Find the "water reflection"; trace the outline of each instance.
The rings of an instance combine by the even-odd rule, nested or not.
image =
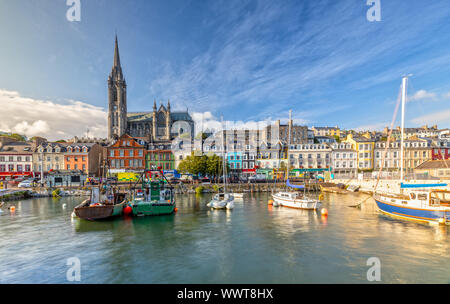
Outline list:
[[[71,256],[78,256],[84,266],[83,283],[351,283],[366,282],[367,258],[374,256],[379,257],[382,262],[382,282],[387,283],[448,283],[450,275],[449,227],[416,223],[390,217],[379,213],[373,201],[366,195],[357,193],[347,195],[325,194],[324,205],[329,211],[328,217],[322,217],[320,212],[268,206],[269,194],[247,193],[242,202],[236,201],[234,210],[212,210],[206,206],[212,195],[186,195],[177,197],[178,213],[168,216],[125,218],[96,222],[72,219],[70,213],[83,198],[62,198],[58,200],[43,198],[14,202],[16,214],[5,212],[0,218],[0,228],[3,234],[0,240],[0,283],[20,282],[31,283],[46,282],[65,283],[65,259]],[[348,207],[365,200],[360,209]]]

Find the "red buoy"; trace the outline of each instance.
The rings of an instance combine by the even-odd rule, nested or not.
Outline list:
[[[133,210],[132,211],[132,207],[128,205],[129,206],[126,206],[123,210],[124,215],[129,216],[127,215],[131,215]]]

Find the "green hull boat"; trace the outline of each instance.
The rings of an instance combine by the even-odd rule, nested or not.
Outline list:
[[[172,214],[175,209],[175,204],[169,202],[157,201],[152,202],[152,201],[133,201],[129,204],[132,208],[133,212],[132,212],[134,216],[142,216],[163,215]]]
[[[166,185],[162,180],[156,181],[147,181],[143,180],[141,189],[137,189],[134,193],[133,198],[128,205],[132,208],[132,215],[137,216],[145,216],[166,215],[174,213],[176,209],[173,191],[173,188]]]

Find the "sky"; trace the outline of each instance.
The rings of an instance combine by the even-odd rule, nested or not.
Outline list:
[[[409,99],[406,112],[406,127],[437,124],[443,128],[450,128],[450,7],[447,0],[381,0],[381,21],[368,22],[367,12],[371,7],[366,0],[298,0],[294,1],[174,0],[81,0],[80,21],[69,22],[65,15],[70,8],[64,0],[0,0],[0,131],[24,133],[28,136],[43,136],[54,140],[86,135],[100,137],[106,137],[107,78],[113,64],[114,36],[118,35],[122,68],[127,82],[128,111],[151,111],[154,100],[165,103],[170,100],[173,110],[188,110],[198,123],[207,126],[217,122],[222,116],[225,121],[241,126],[253,126],[259,122],[280,119],[286,121],[291,109],[295,123],[310,126],[338,126],[345,129],[380,130],[391,123],[403,75],[411,74],[408,90]]]

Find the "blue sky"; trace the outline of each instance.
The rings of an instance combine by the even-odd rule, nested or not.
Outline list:
[[[412,73],[406,119],[408,126],[437,123],[441,127],[450,127],[450,7],[447,1],[429,0],[425,1],[381,0],[381,22],[368,22],[366,0],[226,1],[81,0],[81,22],[69,22],[66,18],[66,0],[0,0],[0,104],[4,109],[0,130],[50,134],[54,128],[60,129],[60,137],[84,132],[85,126],[76,126],[78,121],[85,123],[96,134],[103,135],[104,111],[107,104],[106,80],[113,61],[114,34],[118,34],[122,66],[128,85],[128,111],[151,110],[154,99],[166,102],[169,98],[174,109],[188,109],[192,113],[211,112],[206,116],[213,120],[221,116],[230,121],[259,121],[267,119],[285,119],[292,108],[296,122],[309,125],[338,125],[343,128],[380,129],[391,121],[402,75]],[[12,105],[16,99],[20,105],[32,104],[31,108],[44,107],[39,111],[23,111]],[[70,128],[63,126],[68,119],[74,120]],[[85,115],[84,120],[76,115]]]

